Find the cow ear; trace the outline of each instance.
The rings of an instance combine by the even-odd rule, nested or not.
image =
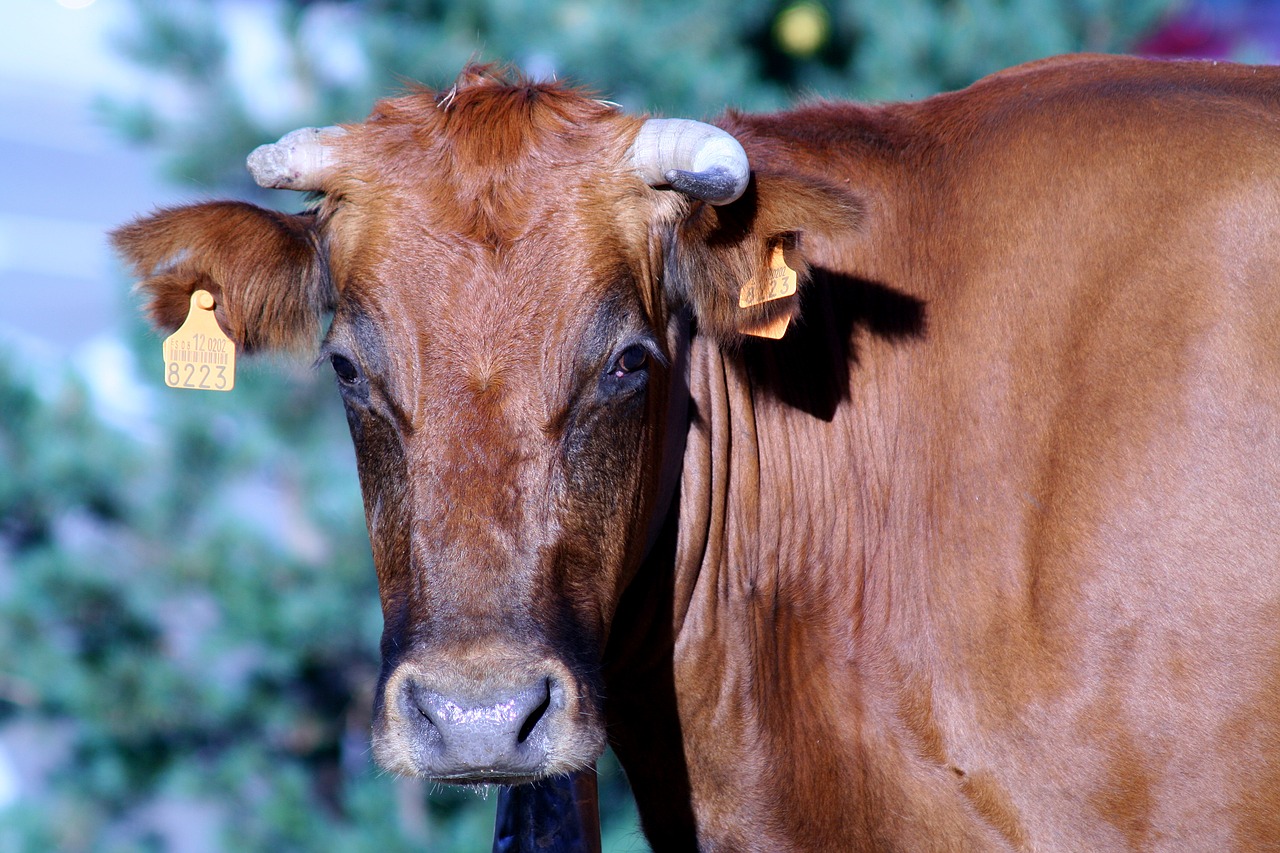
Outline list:
[[[863,203],[849,191],[809,177],[755,171],[742,197],[721,207],[696,201],[677,225],[666,261],[666,285],[673,298],[691,307],[701,333],[710,334],[723,344],[735,345],[751,330],[772,325],[783,319],[794,320],[800,309],[800,292],[808,281],[810,270],[805,250],[806,236],[833,236],[857,229],[862,219]],[[771,266],[777,265],[779,249],[788,267],[795,271],[798,287],[795,295],[744,306],[744,287],[769,282]]]
[[[325,313],[336,299],[321,252],[316,216],[309,214],[284,214],[241,202],[220,201],[163,210],[113,231],[110,239],[139,280],[138,290],[146,295],[148,316],[156,327],[167,332],[177,328],[187,316],[191,293],[200,288],[214,295],[217,321],[242,351],[313,348]]]

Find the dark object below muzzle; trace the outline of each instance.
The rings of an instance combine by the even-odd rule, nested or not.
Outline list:
[[[531,784],[501,788],[498,799],[493,853],[599,853],[601,846],[595,771],[588,770],[566,776],[553,777]]]

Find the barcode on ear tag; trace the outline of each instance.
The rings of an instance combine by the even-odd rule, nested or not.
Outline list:
[[[230,391],[234,387],[235,359],[235,344],[221,329],[215,317],[213,295],[204,290],[196,290],[191,297],[189,313],[182,326],[163,342],[166,384],[171,387],[218,391]]]
[[[782,245],[778,244],[774,246],[771,256],[769,268],[763,280],[754,278],[743,285],[740,291],[739,308],[745,308],[792,295],[797,291],[797,273],[786,264]]]
[[[739,308],[745,308],[794,295],[797,290],[797,274],[786,262],[782,244],[776,244],[771,254],[769,268],[763,280],[753,279],[742,286],[740,291]],[[739,326],[741,332],[747,335],[772,339],[781,339],[789,327],[790,315],[784,314],[771,320],[752,324],[744,322]]]

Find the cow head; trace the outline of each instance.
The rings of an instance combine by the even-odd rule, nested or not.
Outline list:
[[[742,325],[797,311],[794,298],[741,310],[741,284],[764,273],[773,245],[785,244],[804,273],[799,237],[814,224],[849,218],[831,205],[838,192],[799,178],[749,171],[743,147],[727,132],[697,122],[641,120],[559,85],[509,81],[473,68],[451,90],[382,101],[366,122],[335,129],[298,131],[254,153],[249,164],[261,184],[322,193],[310,212],[289,216],[238,202],[212,202],[160,212],[117,231],[113,238],[138,275],[156,325],[178,326],[197,287],[213,292],[220,324],[245,351],[313,346],[330,315],[320,352],[331,362],[353,436],[385,622],[375,722],[375,756],[389,770],[459,782],[521,782],[590,765],[605,746],[598,667],[615,605],[642,558],[653,516],[661,511],[659,472],[680,339],[680,314],[688,308],[700,333],[732,345]]]

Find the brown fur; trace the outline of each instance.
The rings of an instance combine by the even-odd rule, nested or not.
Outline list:
[[[340,164],[315,217],[292,218],[229,203],[169,211],[117,233],[162,326],[175,324],[197,284],[216,286],[224,319],[244,342],[284,346],[305,339],[327,304],[336,306],[324,350],[349,361],[355,378],[344,384],[386,621],[374,754],[399,772],[432,773],[413,688],[502,696],[540,678],[562,690],[546,719],[546,773],[571,770],[595,759],[607,729],[634,786],[646,832],[658,850],[1261,850],[1273,843],[1280,802],[1280,719],[1277,715],[1280,451],[1280,283],[1280,71],[1236,66],[1076,56],[1028,65],[918,104],[813,104],[772,116],[727,115],[754,168],[747,195],[719,209],[641,183],[626,161],[640,121],[567,88],[468,69],[456,88],[386,101],[338,142]],[[746,316],[801,312],[783,341],[743,340],[737,294],[781,240],[803,278],[800,294]],[[679,488],[658,537],[667,418],[680,415],[686,363],[689,409]],[[613,368],[630,345],[650,353],[643,382]],[[688,307],[697,331],[682,345],[681,312]]]
[[[112,232],[111,239],[139,279],[137,289],[146,295],[148,313],[158,329],[175,330],[187,316],[191,294],[198,289],[207,289],[215,297],[217,318],[224,331],[244,350],[314,348],[321,319],[333,307],[334,293],[318,250],[318,236],[313,215],[283,215],[239,202],[215,202],[164,210]]]
[[[835,187],[818,177],[756,170],[744,198],[724,208],[698,202],[679,224],[670,248],[666,271],[669,294],[692,307],[701,331],[728,345],[742,342],[742,330],[783,315],[794,319],[799,313],[800,295],[744,309],[738,302],[743,284],[766,276],[774,245],[786,246],[789,264],[797,273],[801,290],[809,281],[809,269],[804,253],[806,233],[835,239],[856,233],[862,214],[861,201],[852,192]]]

